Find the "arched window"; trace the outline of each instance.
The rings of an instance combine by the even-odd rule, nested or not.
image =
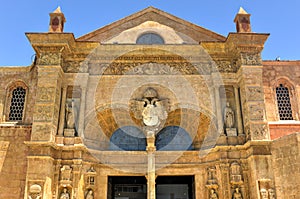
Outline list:
[[[113,134],[110,139],[110,144],[109,149],[112,150],[116,150],[135,151],[141,151],[146,150],[146,139],[144,134],[141,130],[136,127],[132,126],[126,126],[116,130]]]
[[[136,44],[147,44],[145,45],[154,44],[164,44],[164,42],[163,38],[159,35],[155,33],[145,33],[138,37],[137,42],[136,40]]]
[[[189,134],[183,129],[177,126],[168,126],[163,129],[157,134],[155,142],[156,148],[157,150],[168,151],[188,150],[192,150],[192,140]]]
[[[17,82],[11,87],[10,87],[7,100],[8,104],[8,111],[6,115],[8,121],[21,121],[23,120],[24,112],[25,105],[26,95],[27,90],[25,84],[21,82]]]
[[[277,102],[278,114],[280,120],[291,120],[295,119],[293,115],[294,115],[293,111],[291,95],[291,91],[289,87],[282,83],[279,83],[277,87],[276,88],[276,98]]]

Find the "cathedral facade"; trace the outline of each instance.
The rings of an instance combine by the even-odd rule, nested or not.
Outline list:
[[[65,16],[59,8],[50,14],[49,32],[43,33],[25,33],[36,54],[34,62],[28,67],[0,67],[0,198],[9,199],[199,199],[253,199],[300,198],[300,133],[299,109],[300,99],[300,61],[262,60],[261,53],[269,34],[251,32],[250,14],[241,8],[235,18],[236,32],[223,36],[155,8],[150,7],[78,38],[71,33],[64,33]]]

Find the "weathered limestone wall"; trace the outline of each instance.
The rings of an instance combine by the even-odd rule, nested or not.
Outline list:
[[[280,137],[300,131],[299,113],[300,95],[300,61],[263,61],[263,78],[264,94],[266,109],[266,115],[269,122],[271,139],[275,139]],[[283,122],[279,122],[279,118],[277,105],[276,94],[276,87],[279,83],[283,83],[285,86],[289,88],[293,115],[293,119],[298,122],[287,121]]]
[[[299,155],[300,147],[300,133],[296,133],[274,140],[272,144],[272,160],[273,168],[275,179],[275,184],[276,188],[277,198],[298,198],[300,194],[300,153]]]
[[[24,127],[21,126],[17,127],[0,127],[0,198],[7,199],[19,199],[24,197],[25,185],[27,166],[27,159],[28,149],[24,142],[25,141],[29,141],[31,132],[31,127]]]
[[[0,70],[0,106],[2,102],[3,108],[3,110],[0,109],[0,120],[2,119],[1,115],[5,115],[6,119],[7,120],[8,120],[9,108],[8,104],[11,103],[7,101],[7,100],[9,93],[9,91],[10,87],[14,86],[16,82],[22,82],[27,86],[28,90],[26,94],[26,98],[24,110],[24,116],[23,123],[28,124],[32,123],[33,110],[35,102],[36,88],[36,83],[37,79],[36,74],[36,67],[32,67],[30,66],[28,67],[1,67]]]

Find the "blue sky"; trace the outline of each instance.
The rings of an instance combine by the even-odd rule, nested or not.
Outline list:
[[[148,7],[153,6],[183,19],[223,35],[227,36],[229,32],[235,32],[235,26],[233,20],[241,5],[251,16],[252,31],[259,33],[271,33],[262,55],[264,60],[272,60],[279,56],[284,60],[300,60],[300,0],[287,0],[285,1],[273,0],[184,0],[112,0],[108,1],[104,0],[60,0],[11,0],[2,2],[0,16],[1,20],[0,43],[0,66],[5,66],[14,65],[25,66],[30,65],[34,54],[33,50],[25,35],[25,32],[48,32],[49,13],[53,11],[60,5],[67,20],[65,27],[65,32],[71,32],[78,37]]]

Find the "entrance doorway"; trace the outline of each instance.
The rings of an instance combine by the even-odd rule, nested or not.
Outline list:
[[[194,199],[194,176],[158,176],[156,180],[156,199]]]
[[[146,199],[147,197],[147,191],[146,178],[143,176],[109,176],[108,179],[108,199]]]

